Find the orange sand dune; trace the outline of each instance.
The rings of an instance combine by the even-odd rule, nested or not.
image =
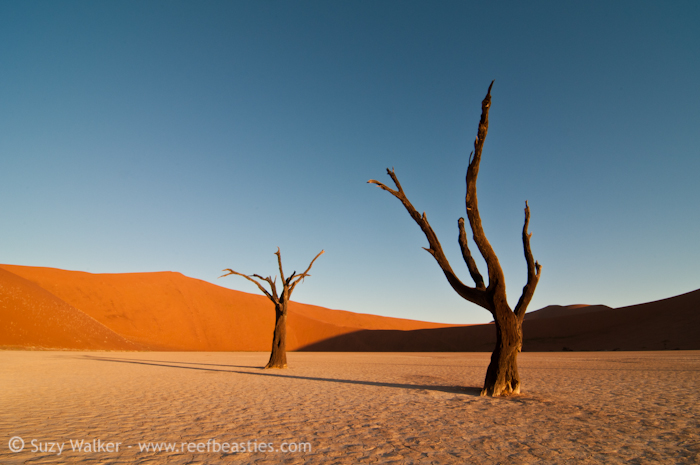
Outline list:
[[[0,346],[12,348],[43,348],[126,350],[138,350],[144,347],[130,342],[89,316],[34,283],[0,268],[0,322]]]
[[[153,350],[221,351],[266,351],[270,348],[274,317],[273,306],[266,297],[232,290],[172,272],[113,274],[97,274],[48,268],[7,265],[0,265],[0,318],[11,323],[0,328],[0,347],[41,347],[94,349],[127,348]],[[700,349],[700,290],[669,299],[617,309],[599,305],[550,306],[528,314],[524,323],[523,351]],[[328,351],[491,351],[495,343],[495,325],[455,326],[353,313],[291,302],[289,308],[287,346],[289,350]]]
[[[270,350],[274,320],[273,306],[266,297],[232,290],[172,272],[114,274],[95,274],[50,268],[9,265],[0,265],[4,272],[3,276],[23,278],[45,293],[72,306],[128,340],[154,350],[177,350],[210,351],[235,350],[249,351]],[[288,349],[293,350],[330,338],[365,329],[387,329],[410,330],[422,328],[440,328],[446,325],[347,312],[292,302],[289,309],[288,326]],[[24,345],[14,338],[12,344],[0,337],[0,345]],[[28,294],[24,299],[30,301],[34,298]],[[28,313],[25,326],[31,318]]]

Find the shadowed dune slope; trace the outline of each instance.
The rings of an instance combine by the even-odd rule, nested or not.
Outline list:
[[[0,347],[11,348],[27,348],[48,349],[52,348],[73,349],[133,350],[144,349],[140,345],[130,342],[92,318],[34,283],[0,268]]]
[[[657,350],[670,349],[693,350],[700,349],[700,289],[685,294],[657,301],[614,309],[605,309],[587,313],[530,321],[524,325],[525,338],[524,349],[532,351],[547,350]]]
[[[700,340],[697,336],[700,332],[700,289],[686,294],[653,302],[615,309],[603,306],[545,307],[546,312],[538,317],[525,319],[523,326],[524,340],[523,351],[602,350],[656,350],[671,349],[700,350]],[[361,331],[339,336],[306,346],[302,350],[319,351],[465,351],[492,351],[496,341],[495,326],[491,324],[406,331]]]
[[[555,317],[559,317],[571,315],[575,315],[595,312],[603,310],[611,310],[611,308],[603,305],[586,305],[578,304],[576,305],[561,306],[559,305],[551,305],[525,314],[525,321],[529,321]]]
[[[220,351],[224,350],[263,351],[270,349],[274,324],[274,307],[266,297],[232,290],[172,272],[109,274],[97,274],[48,268],[11,265],[0,265],[4,277],[22,279],[55,300],[60,301],[90,317],[124,338],[150,350]],[[347,312],[291,302],[288,319],[288,349],[293,350],[326,339],[364,329],[387,329],[410,330],[422,328],[440,328],[446,325]],[[0,339],[0,346],[34,346],[34,342],[24,344],[16,336],[10,345],[3,335]],[[28,327],[34,320],[33,314],[26,312],[24,322],[16,326]],[[33,302],[34,296],[28,293],[20,298],[28,302]]]

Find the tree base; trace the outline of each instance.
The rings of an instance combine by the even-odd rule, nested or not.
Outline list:
[[[502,345],[500,336],[497,345],[491,357],[491,361],[487,370],[483,388],[480,395],[492,397],[516,395],[521,392],[521,386],[517,362],[520,345],[519,339],[508,345]]]
[[[492,397],[507,396],[516,395],[520,394],[520,386],[518,382],[514,387],[510,383],[502,386],[494,386],[484,387],[481,392],[480,396]]]
[[[288,365],[287,364],[286,350],[285,350],[283,345],[273,345],[273,349],[270,357],[265,369],[286,369]]]
[[[287,364],[275,364],[269,363],[263,368],[266,369],[284,369],[288,368]]]

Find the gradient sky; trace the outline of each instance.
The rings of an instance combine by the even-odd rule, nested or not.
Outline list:
[[[490,313],[457,297],[424,247],[428,242],[397,199],[365,181],[391,182],[384,169],[393,166],[410,200],[419,211],[425,211],[452,264],[465,283],[472,284],[457,243],[457,220],[464,212],[465,173],[480,114],[480,104],[491,80],[495,80],[488,135],[477,188],[485,230],[504,268],[511,305],[516,303],[527,276],[521,241],[524,201],[531,203],[532,251],[544,268],[530,311],[551,304],[604,304],[617,307],[668,297],[700,288],[700,2],[679,0],[674,2],[572,2],[250,1],[240,2],[112,1],[2,1],[0,12],[0,263],[52,267],[96,273],[171,271],[256,294],[255,286],[239,277],[217,278],[224,268],[266,275],[277,273],[274,253],[279,245],[286,271],[302,271],[321,249],[326,249],[304,284],[297,287],[292,300],[343,310],[451,323],[490,322]]]

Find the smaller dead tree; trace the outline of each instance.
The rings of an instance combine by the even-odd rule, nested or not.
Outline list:
[[[277,255],[281,281],[282,283],[282,290],[278,295],[276,284],[276,278],[269,277],[263,277],[257,274],[247,275],[237,272],[231,269],[225,269],[228,273],[219,277],[234,275],[241,276],[255,284],[275,305],[275,324],[271,354],[269,361],[265,368],[287,368],[286,347],[286,326],[288,303],[297,284],[306,277],[310,276],[309,272],[313,264],[318,257],[324,253],[324,249],[313,259],[306,270],[302,273],[297,275],[295,270],[290,277],[285,278],[282,265],[280,250],[278,246]],[[263,281],[268,283],[270,287],[270,292],[261,285]]]

